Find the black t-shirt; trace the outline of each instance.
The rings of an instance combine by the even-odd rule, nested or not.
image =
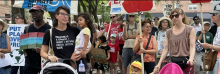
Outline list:
[[[67,29],[63,31],[60,31],[55,28],[52,29],[52,41],[53,49],[55,56],[59,58],[66,59],[66,58],[70,59],[72,54],[73,54],[75,47],[75,43],[76,37],[79,33],[80,32],[79,29],[75,28],[76,27],[67,26]],[[50,39],[50,32],[48,29],[45,33],[43,40],[43,45],[48,45],[48,47],[50,42],[51,44]]]
[[[152,33],[150,34],[155,36],[155,33],[158,29],[155,27],[153,27],[151,32]]]
[[[25,66],[30,66],[36,69],[41,69],[41,57],[39,53],[36,53],[35,49],[27,49],[25,50],[27,54],[27,56],[25,58]],[[46,23],[41,27],[39,29],[35,28],[33,24],[30,25],[28,29],[28,33],[31,32],[43,32],[43,34],[46,30],[51,28],[52,27],[48,24]],[[24,35],[26,32],[26,28],[24,31]]]
[[[110,48],[107,44],[107,46],[103,46],[99,45],[98,48],[101,49],[105,50],[106,55],[106,59],[108,56],[108,52],[106,51],[110,50]]]
[[[215,36],[217,29],[217,25],[215,25],[217,24],[213,25],[209,31],[209,32],[213,34],[213,38]]]

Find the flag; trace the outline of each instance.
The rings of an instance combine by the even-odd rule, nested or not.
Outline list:
[[[49,0],[16,0],[13,6],[14,7],[29,9],[32,7],[34,6],[32,5],[41,5],[44,9],[46,11],[51,12],[55,12],[55,11],[59,6],[63,6],[63,5],[69,8],[70,9],[70,13],[75,15],[78,14],[78,0],[55,0],[57,1]]]

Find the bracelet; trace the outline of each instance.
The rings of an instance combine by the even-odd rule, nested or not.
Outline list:
[[[49,60],[48,57],[52,55],[48,55],[47,58],[47,60]]]

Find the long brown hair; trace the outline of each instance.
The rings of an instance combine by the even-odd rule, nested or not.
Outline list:
[[[176,9],[172,10],[171,14],[178,13],[176,14],[181,14],[181,15],[185,17],[183,18],[182,21],[184,24],[188,24],[186,16],[183,10],[179,8],[174,8]]]

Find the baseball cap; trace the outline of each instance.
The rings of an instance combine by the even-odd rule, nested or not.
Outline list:
[[[111,37],[116,37],[116,35],[115,34],[111,34],[110,38]]]
[[[44,11],[44,8],[40,5],[35,5],[28,11],[30,12],[34,10],[40,10]]]
[[[138,68],[142,70],[142,66],[140,62],[138,61],[134,61],[134,63],[133,61],[131,65]]]
[[[210,23],[207,21],[205,21],[204,20],[203,25],[208,24],[209,24],[208,27],[209,25],[210,27]]]
[[[211,11],[210,14],[220,14],[220,7],[218,6],[220,4],[217,4],[216,6],[215,4],[214,10]]]

